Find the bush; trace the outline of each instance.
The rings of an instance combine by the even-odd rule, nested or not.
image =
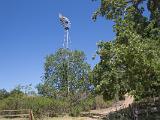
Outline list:
[[[22,99],[21,101],[22,98],[20,96],[14,97],[11,96],[7,98],[2,100],[1,103],[1,107],[0,105],[1,108],[0,109],[3,109],[1,110],[6,109],[14,109],[12,110],[17,109],[21,109],[22,108],[21,105]]]
[[[0,89],[0,100],[1,100],[8,97],[9,95],[9,93],[4,89]]]
[[[23,107],[23,109],[32,109],[35,117],[42,117],[46,115],[47,111],[51,109],[52,104],[52,100],[48,98],[44,97],[25,97],[21,100],[24,102],[21,103],[21,107]]]
[[[111,106],[112,102],[113,101],[104,101],[103,96],[101,95],[99,95],[95,97],[95,109],[101,109],[106,108]]]
[[[12,110],[25,109],[32,109],[33,112],[35,117],[42,118],[44,116],[56,116],[57,114],[61,114],[66,112],[66,114],[69,110],[69,106],[67,101],[61,100],[60,99],[58,100],[45,97],[41,97],[39,96],[33,97],[33,96],[31,97],[27,96],[23,95],[25,96],[11,96],[5,99],[2,100],[4,101],[0,101],[1,102],[0,107],[1,110],[12,109]]]
[[[110,113],[106,116],[107,117],[102,119],[106,120],[132,120],[130,113],[129,108],[126,108],[124,109]]]
[[[82,111],[83,108],[80,106],[74,106],[76,107],[72,107],[69,115],[73,117],[75,117],[79,116],[81,111]]]
[[[84,100],[80,101],[79,106],[83,107],[82,108],[82,111],[88,111],[92,109],[94,109],[94,103],[95,99],[91,97],[92,98],[88,98]]]
[[[14,92],[14,94],[12,94],[8,97],[3,99],[4,100],[0,100],[1,104],[0,105],[0,110],[13,109],[11,110],[26,109],[30,109],[32,110],[35,117],[38,118],[42,118],[45,116],[53,117],[54,116],[62,115],[68,113],[72,116],[77,116],[83,111],[88,111],[95,108],[104,108],[108,106],[109,105],[108,102],[104,102],[102,96],[97,96],[95,99],[93,96],[89,96],[83,99],[79,98],[76,98],[76,100],[74,95],[72,98],[72,96],[64,98],[59,98],[57,99],[45,97],[39,96],[28,96],[24,94],[21,94]]]

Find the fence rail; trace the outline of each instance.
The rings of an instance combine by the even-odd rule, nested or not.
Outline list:
[[[34,120],[34,118],[32,110],[28,109],[23,109],[19,110],[0,110],[0,118],[12,118],[16,117],[19,118],[23,118],[24,117],[29,119],[30,120]]]

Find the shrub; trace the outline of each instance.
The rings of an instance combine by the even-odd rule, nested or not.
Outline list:
[[[103,108],[109,105],[108,102],[104,102],[102,96],[97,96],[95,99],[93,96],[89,96],[83,99],[79,98],[78,99],[76,98],[75,100],[75,96],[71,97],[61,98],[57,98],[57,99],[45,97],[39,96],[28,96],[24,94],[17,94],[15,91],[13,95],[12,93],[9,97],[2,99],[4,100],[0,100],[0,110],[13,109],[13,110],[24,109],[30,109],[32,110],[35,117],[38,118],[42,118],[45,116],[53,117],[54,116],[62,115],[68,113],[72,116],[77,116],[83,111],[88,111],[95,108]]]
[[[58,100],[45,97],[35,96],[37,97],[21,96],[11,96],[5,99],[2,100],[4,101],[0,101],[1,102],[0,107],[1,110],[11,109],[15,110],[20,109],[32,109],[35,117],[43,118],[41,117],[45,116],[49,116],[47,115],[56,116],[57,114],[61,114],[69,111],[69,106],[67,101],[61,100],[60,99]]]
[[[79,106],[83,107],[82,108],[82,111],[88,111],[94,108],[94,103],[95,99],[92,97],[90,97],[84,100],[81,100],[79,104]]]
[[[69,113],[70,116],[75,117],[79,116],[81,111],[82,111],[83,108],[81,106],[77,105],[77,106],[71,108],[70,115]]]
[[[95,97],[95,108],[98,109],[106,108],[110,106],[111,106],[112,102],[113,101],[104,101],[104,100],[102,95],[99,95]]]

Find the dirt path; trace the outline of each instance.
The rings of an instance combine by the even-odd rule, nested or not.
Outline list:
[[[91,120],[98,120],[104,117],[111,112],[112,112],[125,108],[129,106],[129,104],[133,103],[134,99],[133,97],[126,94],[125,96],[125,100],[121,101],[118,102],[114,104],[110,107],[105,109],[93,110],[92,110],[89,112],[84,112],[83,111],[82,116],[88,117],[93,119]]]

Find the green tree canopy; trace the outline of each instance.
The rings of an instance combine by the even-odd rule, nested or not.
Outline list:
[[[101,5],[99,9],[95,12],[93,17],[95,20],[98,15],[104,16],[108,19],[112,20],[116,23],[113,27],[116,34],[116,38],[109,42],[100,42],[98,45],[98,49],[97,53],[100,57],[100,61],[95,67],[93,71],[94,84],[95,84],[97,92],[102,93],[105,99],[112,99],[117,96],[122,97],[125,93],[130,93],[137,98],[141,98],[149,96],[155,96],[159,95],[160,89],[160,47],[159,49],[160,43],[160,1],[158,0],[101,0]],[[144,16],[144,12],[147,12],[148,16]]]
[[[43,81],[42,83],[38,85],[38,90],[39,94],[43,94],[42,95],[55,97],[62,96],[66,96],[69,94],[75,94],[79,92],[85,92],[89,90],[90,88],[90,83],[88,78],[88,74],[90,71],[90,67],[88,63],[87,65],[86,58],[84,52],[80,51],[77,50],[73,51],[66,49],[58,49],[55,54],[52,54],[46,57],[45,66],[44,64],[45,72],[43,77]]]
[[[1,100],[9,96],[9,93],[4,89],[0,89],[0,100]]]

